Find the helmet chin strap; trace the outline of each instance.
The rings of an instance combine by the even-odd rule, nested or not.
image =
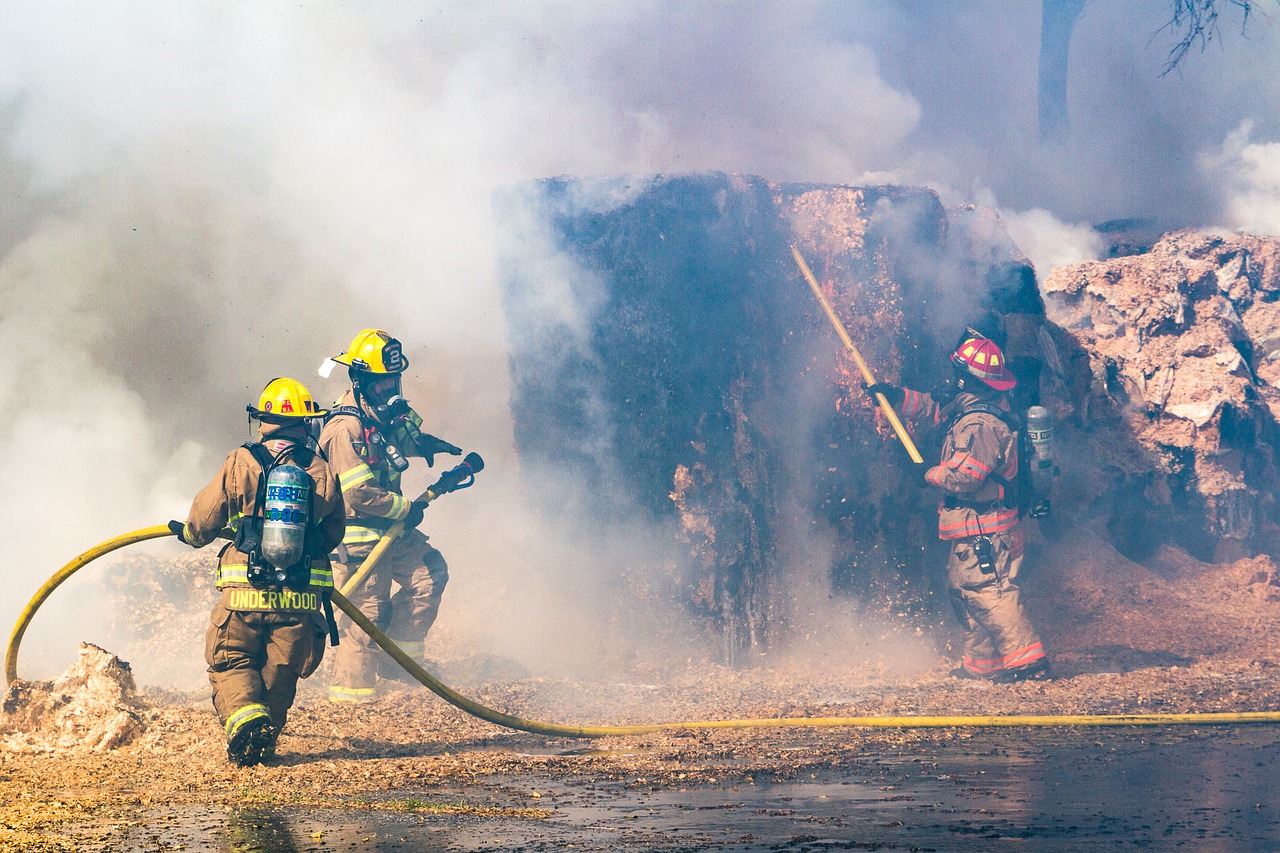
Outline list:
[[[361,390],[359,383],[353,381],[352,388],[354,397],[358,407],[363,411],[366,411],[377,419],[376,407],[366,397]]]

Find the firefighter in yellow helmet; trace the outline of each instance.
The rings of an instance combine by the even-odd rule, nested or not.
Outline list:
[[[304,385],[290,378],[276,378],[264,388],[257,407],[247,406],[251,421],[258,420],[260,441],[245,444],[231,452],[210,484],[196,495],[186,522],[171,521],[169,527],[181,541],[199,548],[224,535],[233,540],[220,551],[216,582],[220,597],[213,609],[206,639],[206,657],[214,707],[226,731],[228,759],[243,767],[274,756],[277,737],[285,725],[299,680],[313,673],[322,659],[326,635],[336,640],[330,600],[334,580],[328,554],[342,542],[346,519],[337,477],[310,438],[310,424],[324,415]]]
[[[961,666],[951,671],[952,676],[1003,682],[1048,678],[1050,669],[1043,643],[1024,612],[1018,580],[1024,549],[1020,512],[1014,492],[1020,463],[1017,436],[1019,425],[1007,399],[1017,380],[1007,367],[1003,352],[993,341],[968,329],[951,357],[952,379],[933,393],[923,393],[881,382],[867,387],[869,394],[883,393],[890,404],[909,420],[933,424],[946,429],[940,464],[926,469],[924,483],[943,492],[939,507],[939,538],[949,542],[948,583],[953,607],[965,633]]]
[[[436,453],[461,454],[460,448],[421,431],[422,420],[401,395],[401,376],[408,366],[400,342],[382,330],[366,329],[358,333],[346,350],[329,361],[347,366],[352,386],[330,410],[319,443],[339,477],[347,512],[346,534],[338,553],[335,577],[340,588],[360,567],[384,533],[395,523],[403,520],[406,532],[392,543],[360,587],[350,592],[349,599],[413,658],[423,659],[425,639],[437,616],[449,573],[445,559],[417,529],[425,508],[402,495],[401,478],[410,457],[422,457],[432,466]],[[344,617],[339,622],[343,638],[334,658],[334,672],[328,695],[332,701],[369,701],[376,696],[379,651],[371,639]],[[392,595],[393,582],[399,589]]]

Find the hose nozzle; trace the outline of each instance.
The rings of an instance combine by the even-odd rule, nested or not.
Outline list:
[[[480,455],[474,452],[469,452],[460,464],[442,474],[430,490],[436,496],[469,487],[474,483],[475,474],[482,470],[485,464]]]

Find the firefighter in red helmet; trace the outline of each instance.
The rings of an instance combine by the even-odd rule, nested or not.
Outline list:
[[[923,393],[880,382],[866,388],[871,394],[880,393],[907,419],[945,428],[940,464],[926,469],[924,483],[944,493],[939,504],[939,538],[949,543],[948,575],[949,595],[965,634],[962,664],[951,672],[953,676],[1003,682],[1048,678],[1051,668],[1042,642],[1023,609],[1018,579],[1023,560],[1023,534],[1015,485],[1019,469],[1018,424],[1007,397],[1017,383],[998,344],[970,329],[951,356],[952,376],[938,391]]]

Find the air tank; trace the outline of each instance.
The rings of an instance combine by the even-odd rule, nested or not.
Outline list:
[[[301,561],[304,554],[305,535],[310,513],[312,484],[309,475],[296,465],[285,463],[275,466],[268,472],[260,553],[263,558],[278,570],[288,569]]]
[[[1054,459],[1053,444],[1053,415],[1046,407],[1036,405],[1029,408],[1026,415],[1026,427],[1032,450],[1029,466],[1031,485],[1035,498],[1035,508],[1031,511],[1033,516],[1049,515],[1049,501],[1053,484],[1058,472]]]

